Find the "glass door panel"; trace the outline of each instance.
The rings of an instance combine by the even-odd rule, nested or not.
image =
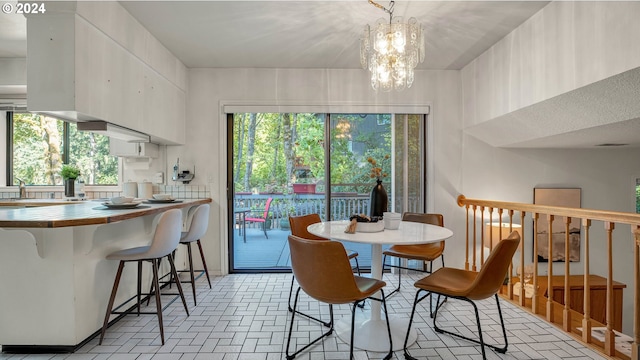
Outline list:
[[[347,219],[353,214],[362,214],[369,215],[369,195],[379,177],[391,200],[392,196],[391,190],[392,148],[392,116],[388,114],[330,114],[330,145],[331,213],[331,220],[342,220]]]
[[[290,265],[287,237],[289,233],[288,216],[318,213],[323,220],[343,220],[354,214],[369,214],[369,195],[379,177],[389,196],[389,210],[401,212],[405,209],[422,212],[424,200],[423,116],[382,114],[255,113],[236,113],[228,117],[229,130],[229,228],[230,272],[289,271]],[[344,244],[360,253],[359,262],[362,269],[370,266],[370,246],[365,244]]]
[[[233,128],[232,145],[231,199],[229,208],[234,210],[230,215],[230,263],[232,271],[269,271],[288,270],[290,266],[287,237],[290,233],[288,217],[302,214],[319,213],[324,218],[324,127],[326,115],[307,113],[234,113],[229,126]]]
[[[394,202],[390,205],[394,212],[402,213],[406,211],[413,212],[425,212],[426,179],[425,134],[425,123],[423,115],[407,114],[402,115],[396,114],[394,120],[393,185]]]
[[[370,215],[370,193],[379,178],[389,197],[389,204],[393,198],[391,182],[392,156],[392,114],[330,114],[330,177],[331,181],[330,216],[332,220],[347,220],[351,215],[358,214]],[[371,262],[371,244],[353,243],[344,242],[345,247],[359,253],[358,260],[361,270],[370,268]]]

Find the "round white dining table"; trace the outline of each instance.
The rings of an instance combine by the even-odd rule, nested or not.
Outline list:
[[[336,240],[371,244],[371,277],[382,280],[382,245],[388,244],[397,245],[410,245],[430,243],[444,240],[452,236],[453,232],[449,229],[435,225],[402,221],[398,230],[385,230],[377,232],[358,232],[351,234],[343,232],[349,223],[347,220],[316,223],[308,226],[307,230],[314,235]],[[369,315],[366,311],[356,313],[354,330],[354,347],[365,350],[380,352],[388,351],[389,347],[388,335],[385,321],[381,313],[381,303],[377,301],[371,301],[371,307]],[[391,330],[393,347],[394,351],[402,349],[404,344],[409,318],[390,314],[389,319]],[[348,343],[350,342],[351,320],[349,316],[337,322],[335,328],[339,338]],[[411,330],[407,346],[415,341],[417,336],[415,330]]]

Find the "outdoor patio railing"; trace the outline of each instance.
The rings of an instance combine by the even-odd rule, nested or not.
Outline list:
[[[273,198],[269,211],[269,216],[271,220],[268,224],[268,228],[278,228],[281,219],[288,220],[289,215],[295,216],[313,213],[317,213],[324,217],[325,211],[325,198],[324,194],[291,194],[287,195],[279,194],[254,194],[248,195],[243,194],[235,196],[235,207],[252,208],[252,213],[261,215],[264,210],[267,199]],[[355,213],[369,213],[369,194],[349,194],[347,195],[337,195],[332,197],[331,202],[331,208],[332,220],[345,219]]]
[[[548,322],[558,324],[565,332],[578,334],[584,343],[600,345],[606,355],[626,359],[639,360],[640,344],[640,214],[577,208],[562,207],[466,198],[462,194],[458,198],[458,205],[465,208],[467,214],[465,268],[478,272],[486,256],[484,248],[485,239],[493,239],[492,226],[485,227],[485,220],[490,224],[495,220],[511,231],[518,225],[523,237],[519,252],[514,256],[513,263],[520,266],[532,263],[532,286],[527,286],[524,271],[520,271],[517,279],[513,274],[513,265],[508,274],[505,297],[536,314],[545,317]],[[614,262],[632,272],[623,275],[628,278],[625,291],[631,291],[634,304],[631,314],[622,314],[621,319],[632,319],[633,336],[626,342],[622,343],[620,334],[614,332],[615,311],[621,311],[614,302]],[[538,255],[538,248],[544,245],[547,249],[547,259],[553,259],[553,232],[560,233],[565,237],[563,246],[558,250],[564,254],[564,259],[570,259],[570,219],[581,219],[581,245],[583,249],[582,269],[578,271],[567,261],[559,264],[552,261],[538,264],[538,256],[525,256],[525,253]],[[605,278],[606,298],[601,306],[593,306],[596,299],[591,295],[595,285],[591,283],[595,275]],[[599,323],[594,318],[593,307],[597,310],[604,308],[605,318]],[[557,296],[549,296],[560,287],[563,292],[563,302],[556,302]],[[598,340],[591,330],[596,326],[605,327],[597,334],[602,334],[605,339]],[[549,231],[539,232],[538,226],[541,219],[545,219]],[[583,314],[576,311],[569,305],[578,302],[583,306]],[[525,248],[525,241],[531,234],[539,234],[531,237],[532,249]],[[538,273],[543,270],[547,272],[545,281],[538,281]],[[614,257],[614,246],[618,249],[617,254],[629,254],[623,259]],[[525,285],[515,287],[514,279]],[[601,268],[601,274],[594,274],[597,267]],[[593,249],[604,249],[599,252],[589,253]],[[579,278],[579,284],[575,284],[575,277]],[[552,224],[555,217],[557,225]],[[571,277],[571,271],[577,274]]]
[[[235,194],[234,201],[235,208],[251,208],[253,214],[261,216],[264,211],[266,202],[269,197],[273,199],[269,211],[269,218],[272,221],[267,221],[267,229],[279,228],[280,224],[280,220],[288,220],[289,215],[297,216],[313,213],[319,213],[324,221],[325,207],[325,194]],[[347,193],[336,193],[331,195],[331,220],[340,220],[347,219],[353,214],[369,214],[369,194]],[[420,199],[410,199],[408,211],[416,211],[419,207],[419,203]],[[401,205],[397,203],[395,209],[400,209]]]

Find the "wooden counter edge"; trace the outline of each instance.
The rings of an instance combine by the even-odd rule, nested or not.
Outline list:
[[[95,225],[111,223],[159,213],[172,209],[178,209],[190,206],[204,204],[213,202],[210,197],[205,199],[186,199],[179,203],[175,203],[161,204],[164,206],[153,207],[142,209],[131,209],[131,211],[114,213],[106,216],[100,216],[85,218],[71,219],[49,220],[38,221],[32,220],[26,220],[22,221],[16,220],[0,220],[0,228],[54,228],[89,225]]]

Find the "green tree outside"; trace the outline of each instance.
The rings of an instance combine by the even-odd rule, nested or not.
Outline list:
[[[324,129],[327,115],[312,113],[282,114],[278,113],[258,113],[256,114],[234,114],[234,144],[234,188],[236,192],[250,192],[256,189],[261,192],[280,192],[287,193],[289,184],[297,182],[316,182],[324,179]],[[333,186],[332,191],[356,191],[362,193],[369,192],[375,180],[370,178],[371,165],[366,161],[369,156],[379,161],[391,153],[391,114],[375,114],[362,116],[358,114],[331,114],[331,184],[351,184],[347,186]],[[308,170],[303,178],[291,167],[292,163],[304,166]],[[382,162],[384,173],[391,175],[391,160]]]
[[[19,183],[17,179],[21,179],[30,185],[62,185],[60,171],[63,164],[64,152],[68,147],[69,162],[80,168],[82,178],[86,184],[107,185],[118,185],[118,158],[109,154],[109,138],[101,135],[88,132],[78,132],[75,123],[69,123],[69,147],[64,146],[64,121],[49,116],[27,113],[13,113],[13,181],[15,186]]]

